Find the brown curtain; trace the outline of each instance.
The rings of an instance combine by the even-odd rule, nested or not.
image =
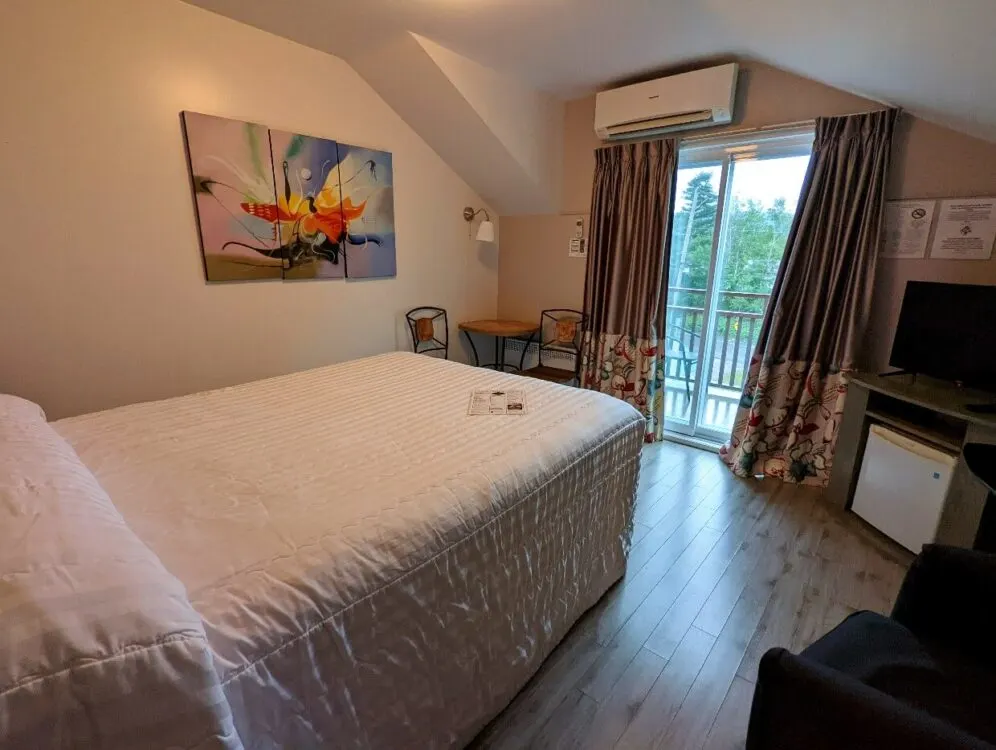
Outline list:
[[[730,443],[721,451],[725,461],[741,477],[762,474],[824,486],[828,481],[847,385],[846,374],[853,369],[867,328],[893,133],[899,110],[885,110],[859,115],[818,119],[812,156],[783,259],[743,391]]]
[[[647,419],[647,440],[652,441],[662,437],[664,369],[662,340],[666,306],[667,274],[670,250],[670,220],[673,205],[677,158],[676,142],[671,139],[610,146],[597,150],[591,213],[590,245],[587,263],[584,306],[587,322],[582,351],[581,386],[607,393],[633,404]]]

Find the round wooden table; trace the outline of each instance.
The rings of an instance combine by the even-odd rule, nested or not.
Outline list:
[[[517,366],[505,363],[505,347],[507,338],[528,336],[539,330],[539,324],[524,321],[497,319],[485,319],[479,320],[460,322],[458,327],[465,335],[471,347],[475,360],[475,366],[489,367],[503,372],[507,366],[517,370]],[[471,335],[472,333],[495,337],[496,343],[496,363],[482,365]]]

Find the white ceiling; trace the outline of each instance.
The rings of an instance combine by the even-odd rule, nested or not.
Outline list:
[[[189,0],[198,5],[345,57],[376,34],[403,29],[413,31],[531,86],[571,99],[617,82],[716,57],[753,58],[836,87],[902,107],[922,117],[996,142],[996,0],[347,0]]]

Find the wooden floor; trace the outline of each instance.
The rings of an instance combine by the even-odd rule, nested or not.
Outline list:
[[[742,748],[759,657],[771,646],[785,646],[797,652],[858,608],[888,613],[912,556],[868,529],[854,517],[823,506],[819,491],[770,480],[737,480],[714,455],[668,442],[644,449],[633,545],[625,578],[577,624],[512,704],[477,737],[472,748]]]

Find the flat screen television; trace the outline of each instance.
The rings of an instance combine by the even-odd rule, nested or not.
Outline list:
[[[957,284],[911,281],[907,284],[889,365],[908,372],[926,375],[989,391],[996,391],[996,286]]]

